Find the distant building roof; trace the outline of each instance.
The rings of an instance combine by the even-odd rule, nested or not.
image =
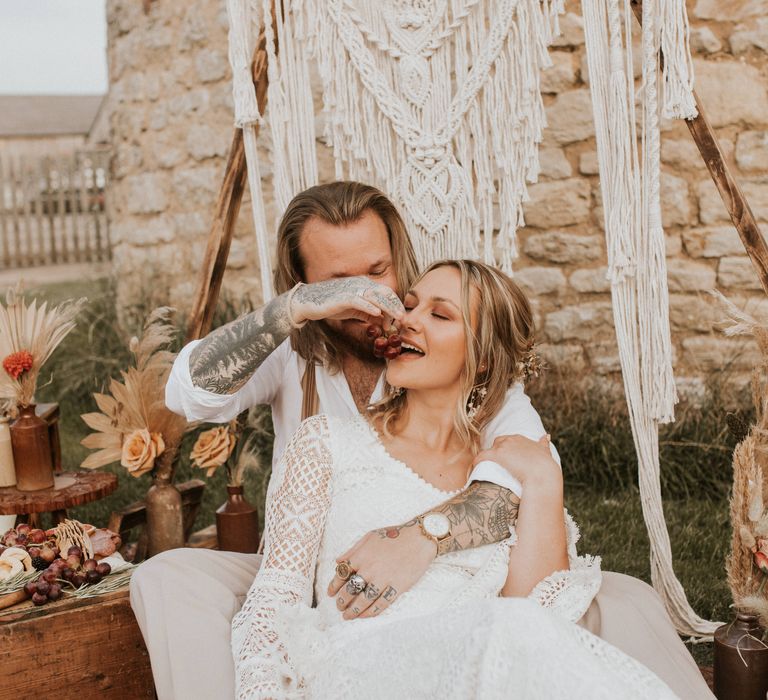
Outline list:
[[[13,136],[88,135],[106,95],[0,95],[0,137]]]

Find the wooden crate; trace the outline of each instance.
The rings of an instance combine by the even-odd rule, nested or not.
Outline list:
[[[49,697],[70,700],[89,698],[132,700],[155,697],[149,657],[130,605],[127,586],[121,590],[88,599],[67,598],[37,608],[28,602],[0,611],[0,665],[2,680],[0,697],[17,699]]]

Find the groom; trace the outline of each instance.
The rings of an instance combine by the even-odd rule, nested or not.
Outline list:
[[[226,422],[253,405],[270,403],[275,431],[273,467],[277,470],[283,449],[303,418],[316,412],[351,417],[381,397],[383,362],[373,357],[366,329],[372,322],[387,326],[404,312],[400,299],[417,274],[414,254],[401,217],[392,203],[376,188],[353,182],[338,182],[306,189],[290,202],[278,228],[276,283],[278,296],[261,308],[211,332],[206,338],[187,344],[177,357],[165,392],[168,407],[192,420]],[[151,656],[158,698],[225,698],[234,696],[234,667],[230,649],[230,625],[258,571],[261,556],[178,548],[143,563],[131,578],[131,602]],[[439,552],[476,547],[509,537],[508,524],[517,504],[509,488],[514,484],[502,467],[474,471],[467,489],[435,510],[451,535],[436,542],[415,520],[368,534],[347,553],[341,553],[353,568],[373,572],[369,584],[381,579],[392,583],[391,602],[418,581]],[[493,420],[485,434],[519,434],[537,440],[545,433],[539,417],[519,383],[509,390],[503,409]],[[596,620],[594,631],[636,657],[641,655],[625,648],[620,635],[634,621],[623,618],[613,639]],[[336,595],[339,608],[347,606],[338,578],[329,583],[328,595]],[[634,580],[637,597],[657,605],[646,585]],[[355,610],[347,610],[345,617],[355,617]]]

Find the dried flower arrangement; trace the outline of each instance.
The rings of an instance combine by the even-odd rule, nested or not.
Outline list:
[[[752,391],[756,414],[755,423],[734,450],[733,463],[734,480],[730,501],[730,515],[732,527],[731,549],[726,564],[729,585],[735,606],[742,611],[757,615],[762,626],[768,626],[768,513],[768,326],[738,308],[719,293],[714,293],[729,315],[729,324],[725,329],[726,335],[752,335],[757,342],[762,362],[753,370]]]
[[[170,411],[165,404],[165,386],[176,354],[167,350],[176,331],[170,320],[173,310],[168,307],[159,307],[152,312],[145,324],[141,338],[133,337],[129,347],[135,358],[135,365],[121,372],[123,382],[113,379],[110,383],[108,394],[93,393],[100,411],[81,415],[84,422],[95,431],[82,440],[83,446],[96,450],[83,461],[82,468],[94,469],[118,460],[132,476],[137,477],[154,470],[155,474],[169,479],[172,475],[174,462],[182,436],[191,427],[184,418]]]
[[[242,486],[246,470],[259,467],[260,463],[254,448],[256,438],[266,431],[260,420],[252,411],[244,411],[235,419],[226,424],[214,427],[200,433],[190,453],[190,458],[194,466],[206,470],[206,476],[211,477],[219,467],[225,466],[228,486]]]
[[[87,299],[71,300],[49,309],[46,301],[39,305],[35,299],[28,305],[18,287],[8,289],[5,306],[0,302],[0,356],[2,360],[2,370],[0,374],[0,401],[4,413],[13,413],[15,408],[27,406],[33,403],[40,371],[47,360],[75,325],[75,318]]]

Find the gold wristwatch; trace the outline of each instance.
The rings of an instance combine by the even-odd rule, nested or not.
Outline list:
[[[446,515],[442,513],[433,511],[418,517],[417,520],[423,534],[434,542],[437,547],[437,556],[445,553],[452,538],[450,521]]]

